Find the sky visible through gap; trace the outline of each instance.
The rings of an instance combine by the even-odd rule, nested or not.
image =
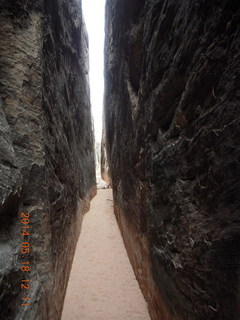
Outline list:
[[[82,0],[82,5],[84,17],[88,34],[89,40],[89,59],[90,71],[89,75],[90,79],[90,87],[91,97],[92,113],[94,121],[95,134],[95,138],[96,142],[100,142],[102,133],[102,116],[103,104],[104,82],[104,37],[105,15],[105,0]]]

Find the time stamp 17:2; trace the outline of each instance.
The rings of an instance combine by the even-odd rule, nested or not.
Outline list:
[[[21,281],[20,285],[22,293],[21,296],[22,302],[22,306],[29,306],[30,304],[29,289],[30,291],[30,279],[29,274],[31,270],[30,262],[28,261],[29,259],[27,258],[30,253],[30,243],[29,239],[30,235],[30,213],[20,213],[21,224],[20,229],[21,227],[21,239],[22,239],[20,251],[21,261],[21,266],[20,268],[23,274],[23,278]]]

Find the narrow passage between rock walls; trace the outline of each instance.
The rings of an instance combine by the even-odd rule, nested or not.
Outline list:
[[[97,196],[92,200],[90,212],[85,215],[83,222],[81,234],[78,242],[68,286],[61,320],[149,320],[150,318],[147,310],[147,306],[139,287],[130,264],[116,220],[113,211],[112,190],[109,189],[105,190],[98,190]]]

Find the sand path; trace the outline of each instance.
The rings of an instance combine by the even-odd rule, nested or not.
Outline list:
[[[142,295],[130,264],[115,217],[113,213],[112,190],[108,189],[106,190],[98,190],[97,196],[92,200],[90,212],[85,215],[83,222],[82,230],[77,247],[70,277],[62,316],[62,320],[149,320],[150,318],[147,310],[146,303]]]

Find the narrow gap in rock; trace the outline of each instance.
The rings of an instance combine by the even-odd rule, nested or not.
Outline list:
[[[118,320],[122,319],[141,320],[150,320],[146,304],[128,257],[117,221],[114,213],[112,193],[108,171],[105,141],[105,131],[102,127],[102,118],[104,86],[104,22],[105,0],[96,0],[92,1],[82,0],[84,18],[89,40],[89,77],[92,115],[94,124],[95,142],[96,178],[98,193],[92,201],[90,211],[84,217],[80,236],[75,253],[67,289],[61,320],[85,320]]]

